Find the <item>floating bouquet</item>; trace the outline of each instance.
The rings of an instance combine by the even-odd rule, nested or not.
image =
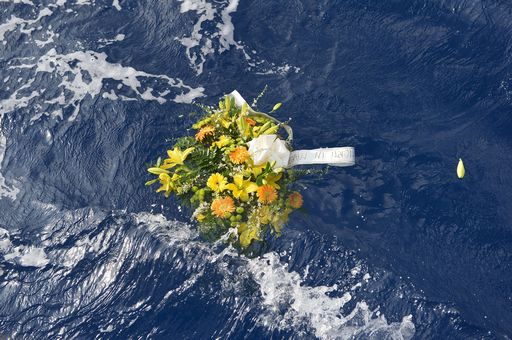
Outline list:
[[[221,99],[217,108],[205,107],[206,115],[194,124],[195,136],[182,137],[177,141],[172,150],[167,150],[167,158],[159,160],[147,170],[156,177],[145,185],[159,184],[157,191],[168,197],[173,193],[194,210],[192,217],[197,220],[200,233],[209,239],[217,240],[231,229],[239,236],[231,240],[242,248],[248,247],[252,242],[272,233],[279,235],[291,212],[303,206],[303,197],[298,191],[289,190],[296,177],[296,172],[286,168],[293,165],[290,156],[289,145],[292,138],[292,132],[289,126],[264,113],[253,111],[235,90],[232,94]],[[312,164],[307,162],[308,155],[296,154],[296,164]],[[281,140],[278,135],[282,127],[288,134],[288,141]],[[278,109],[282,104],[277,103],[271,113]]]

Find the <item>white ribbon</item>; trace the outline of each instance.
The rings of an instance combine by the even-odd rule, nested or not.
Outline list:
[[[249,150],[248,150],[255,165],[260,165],[270,161],[275,161],[277,167],[289,168],[298,165],[327,164],[333,166],[341,166],[339,167],[352,166],[355,164],[355,151],[353,147],[344,147],[324,148],[309,150],[297,150],[290,152],[286,146],[285,141],[279,139],[277,135],[262,135],[248,142]],[[228,95],[234,98],[236,107],[242,107],[245,101],[238,91],[235,90]],[[256,112],[250,108],[249,108],[251,112]]]
[[[339,167],[352,166],[355,164],[355,151],[353,147],[336,147],[332,148],[322,148],[310,150],[298,150],[291,152],[288,164],[288,167],[292,167],[296,165],[317,164],[328,164],[332,166],[341,166]]]

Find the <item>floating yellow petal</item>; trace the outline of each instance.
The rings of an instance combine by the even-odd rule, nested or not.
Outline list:
[[[462,159],[459,158],[459,162],[457,168],[457,175],[459,179],[461,179],[463,178],[465,174],[465,170],[464,165]]]

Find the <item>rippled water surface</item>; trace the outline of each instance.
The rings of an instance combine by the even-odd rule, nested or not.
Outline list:
[[[205,338],[384,339],[503,339],[512,338],[512,130],[512,4],[495,1],[393,1],[93,0],[0,0],[0,335],[20,339],[100,338],[201,339]],[[168,140],[184,135],[195,118],[193,102],[212,104],[225,93],[237,89],[251,101],[267,84],[270,88],[257,107],[266,111],[277,101],[283,102],[278,119],[292,118],[296,149],[348,145],[356,147],[357,165],[351,168],[332,168],[322,175],[309,175],[301,179],[307,213],[293,215],[282,238],[270,242],[260,256],[248,258],[220,245],[200,241],[186,211],[144,187],[146,164],[172,144]],[[463,181],[456,178],[457,158],[464,158],[467,174]]]

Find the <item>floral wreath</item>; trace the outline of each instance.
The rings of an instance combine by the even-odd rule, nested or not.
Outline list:
[[[167,151],[167,159],[159,158],[156,163],[148,168],[148,172],[157,177],[145,183],[149,186],[158,182],[160,186],[155,192],[162,192],[167,198],[173,193],[184,203],[194,210],[192,218],[198,222],[198,230],[206,239],[217,240],[231,231],[230,243],[245,249],[256,240],[261,241],[267,235],[275,234],[279,236],[291,213],[303,206],[303,197],[299,191],[290,190],[297,176],[297,171],[288,168],[297,164],[338,163],[333,165],[353,165],[353,149],[345,148],[306,150],[290,152],[293,135],[292,129],[285,123],[280,122],[268,114],[254,111],[236,91],[235,91],[220,100],[217,107],[200,106],[207,113],[191,127],[196,131],[195,135],[179,138],[172,149]],[[352,154],[335,154],[333,149],[352,149]],[[288,136],[286,141],[279,138],[281,128],[287,132]],[[269,113],[273,113],[281,107],[281,103],[277,103]],[[327,157],[318,155],[329,150]],[[255,99],[255,103],[261,97],[263,93]]]

